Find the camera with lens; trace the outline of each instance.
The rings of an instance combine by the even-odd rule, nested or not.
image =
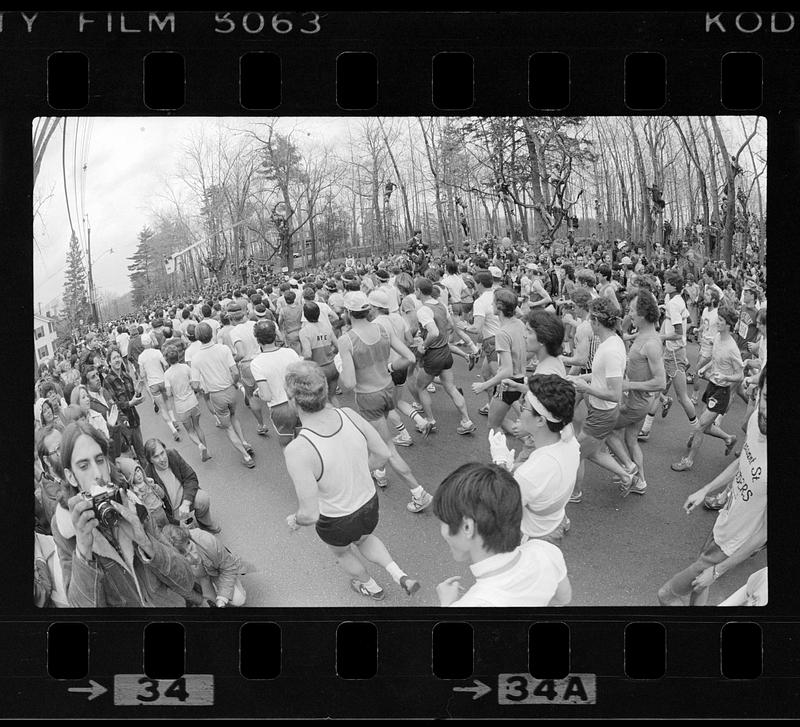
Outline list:
[[[98,521],[103,525],[110,528],[121,520],[121,516],[112,503],[116,498],[115,493],[105,492],[92,496],[87,493],[83,493],[87,500],[91,501],[94,514]]]

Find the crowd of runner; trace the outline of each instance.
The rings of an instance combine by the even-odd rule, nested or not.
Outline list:
[[[259,442],[247,440],[241,418],[253,417],[257,436],[277,439],[298,498],[298,510],[286,519],[290,530],[313,525],[356,591],[367,599],[382,600],[386,592],[363,562],[378,565],[410,596],[424,585],[405,572],[378,536],[378,490],[388,484],[387,466],[409,489],[408,517],[431,508],[455,560],[469,563],[476,581],[468,590],[454,577],[435,586],[441,606],[565,605],[572,596],[567,564],[559,546],[572,526],[566,509],[578,506],[593,483],[585,477],[587,460],[613,473],[621,498],[646,495],[650,471],[646,440],[675,402],[685,418],[686,454],[670,466],[677,473],[691,470],[703,450],[721,446],[731,462],[713,481],[685,499],[686,513],[700,506],[720,512],[696,560],[661,586],[656,596],[662,605],[704,605],[712,581],[766,546],[766,267],[750,256],[732,266],[657,249],[650,260],[631,246],[584,241],[534,253],[487,237],[470,249],[434,258],[416,234],[402,255],[274,276],[259,271],[255,278],[149,301],[133,315],[82,331],[39,368],[34,397],[35,457],[35,599],[38,606],[236,606],[248,603],[242,577],[251,568],[226,547],[210,496],[200,485],[204,465],[224,440],[206,435],[220,427],[244,468],[270,467],[259,459]],[[457,435],[475,438],[475,461],[459,465],[430,493],[416,479],[412,446],[416,439],[436,437],[441,406],[458,410]],[[766,600],[766,567],[724,603],[763,604]],[[454,360],[482,376],[466,395],[453,378]],[[138,408],[151,406],[162,422],[144,433]],[[169,444],[185,437],[198,449],[190,462]],[[722,419],[737,396],[747,404],[744,418]],[[691,339],[700,346],[696,365],[690,367],[686,345]],[[339,397],[354,391],[354,407],[342,406]],[[430,396],[440,386],[448,398]]]

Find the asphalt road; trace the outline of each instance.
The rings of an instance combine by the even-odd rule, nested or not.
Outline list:
[[[717,514],[699,508],[687,516],[681,507],[686,497],[718,474],[728,464],[722,441],[707,437],[691,472],[673,472],[669,466],[684,454],[689,422],[677,401],[665,419],[657,416],[649,442],[643,443],[648,486],[646,495],[621,498],[608,472],[592,464],[587,465],[583,502],[566,507],[573,525],[562,544],[573,592],[572,606],[657,606],[657,587],[694,560],[714,523]],[[238,455],[201,403],[201,420],[213,458],[202,464],[198,450],[182,431],[181,442],[175,443],[148,400],[139,407],[144,437],[156,436],[179,451],[198,473],[201,487],[211,494],[213,515],[222,527],[221,539],[229,548],[258,569],[244,577],[248,606],[352,606],[377,605],[350,589],[349,579],[310,526],[290,533],[284,518],[296,510],[296,498],[274,433],[268,438],[257,436],[254,418],[242,402],[238,408],[246,435],[256,450],[256,469],[244,468]],[[377,606],[438,605],[435,586],[447,577],[460,575],[466,588],[474,582],[467,566],[454,562],[439,532],[439,522],[429,509],[417,515],[406,511],[410,493],[388,466],[389,486],[380,492],[380,521],[376,532],[400,566],[423,584],[421,590],[409,598],[379,566],[369,566],[370,573],[386,589],[386,599]],[[464,389],[470,414],[479,427],[473,435],[459,436],[455,431],[459,416],[441,386],[432,397],[439,430],[424,441],[411,427],[414,445],[399,450],[422,485],[431,493],[454,468],[468,461],[489,461],[486,418],[476,412],[486,398],[477,399],[468,388],[478,370],[469,373],[463,359],[457,359],[454,367],[457,383]],[[741,586],[752,572],[767,564],[764,551],[713,584],[708,605],[715,605]],[[740,427],[744,413],[744,403],[737,397],[721,426],[744,440]],[[694,362],[697,348],[689,344],[690,361]],[[343,405],[352,406],[352,394],[342,398]]]

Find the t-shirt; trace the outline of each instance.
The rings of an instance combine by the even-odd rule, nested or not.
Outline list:
[[[173,397],[176,413],[183,413],[191,410],[199,403],[190,383],[191,375],[191,369],[187,364],[176,363],[169,368],[165,373],[165,384],[167,393]]]
[[[148,386],[164,382],[164,371],[167,367],[167,363],[161,351],[155,348],[147,348],[138,356],[138,364],[145,377]]]
[[[739,317],[734,333],[737,344],[740,349],[746,350],[746,344],[755,340],[757,334],[756,321],[756,316],[757,312],[755,308],[746,308],[742,306]]]
[[[606,388],[608,379],[623,378],[626,366],[627,358],[625,345],[620,336],[611,335],[600,344],[595,353],[592,365],[591,387]],[[587,400],[596,409],[610,410],[618,406],[617,402],[601,399],[592,395],[588,395]]]
[[[448,274],[442,277],[441,282],[446,288],[451,302],[460,302],[462,299],[462,294],[467,286],[463,279],[457,274]]]
[[[731,494],[725,507],[720,511],[713,529],[714,539],[724,553],[729,557],[752,535],[762,528],[766,534],[767,522],[767,440],[758,427],[758,409],[756,408],[748,421],[746,439],[739,460],[739,469],[733,480]]]
[[[246,321],[233,327],[230,333],[230,338],[232,345],[233,351],[236,352],[236,343],[241,342],[242,353],[244,354],[243,360],[250,360],[259,354],[261,349],[255,337],[254,331],[255,325],[255,321]]]
[[[323,320],[321,316],[319,321],[314,323],[310,322],[304,322],[299,333],[301,345],[308,344],[311,350],[311,360],[321,365],[329,364],[333,361],[334,353],[331,342],[334,337],[334,333],[331,325],[328,320]]]
[[[482,335],[483,339],[489,338],[496,335],[500,327],[500,320],[494,312],[494,290],[486,290],[475,300],[473,310],[473,317],[483,316],[484,320]]]
[[[520,377],[525,374],[527,353],[526,346],[526,332],[525,325],[520,319],[512,318],[504,322],[499,329],[495,337],[495,347],[497,352],[507,352],[511,354],[513,368],[512,377]]]
[[[733,337],[729,335],[724,340],[719,332],[714,339],[712,350],[712,361],[711,374],[709,378],[712,382],[720,386],[724,386],[731,387],[733,384],[726,381],[719,381],[716,375],[731,376],[740,376],[743,370],[743,364],[740,351]]]
[[[218,343],[218,333],[220,326],[220,322],[212,318],[205,318],[200,322],[208,324],[211,328],[212,332],[212,337],[211,341],[214,343]]]
[[[536,366],[534,372],[536,374],[549,375],[554,374],[566,379],[566,370],[564,365],[560,358],[551,356],[547,356],[539,361]]]
[[[284,386],[286,370],[289,365],[303,359],[293,349],[285,347],[261,353],[251,361],[251,372],[256,382],[265,381],[269,387],[272,396],[271,400],[267,402],[269,406],[277,406],[288,401]]]
[[[687,322],[689,315],[684,299],[680,294],[674,293],[666,303],[666,313],[662,329],[662,332],[669,336],[674,334],[676,325],[682,325],[682,334],[680,339],[676,340],[669,340],[665,342],[665,348],[670,351],[674,351],[686,346],[686,342]]]
[[[545,536],[556,528],[564,517],[566,504],[572,493],[580,461],[580,448],[577,438],[573,437],[567,441],[563,440],[534,450],[529,457],[514,473],[514,477],[520,487],[522,497],[523,511],[521,529],[524,534],[532,538]]]
[[[222,344],[209,343],[200,345],[193,353],[191,360],[191,380],[199,382],[203,390],[209,393],[222,391],[233,385],[233,380],[230,369],[236,365],[230,348]]]
[[[187,365],[191,365],[191,360],[194,354],[200,347],[202,345],[199,341],[195,340],[188,345],[184,353],[184,360]]]
[[[568,573],[562,552],[558,547],[546,541],[533,539],[519,546],[512,552],[493,555],[469,567],[477,581],[462,597],[450,605],[454,607],[468,606],[473,607],[522,607],[547,606],[555,594],[559,584]]]
[[[718,332],[717,326],[718,316],[718,309],[706,306],[701,315],[700,333],[701,339],[707,343],[712,343]]]

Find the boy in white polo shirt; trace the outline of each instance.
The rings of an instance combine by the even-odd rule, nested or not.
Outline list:
[[[519,486],[509,472],[494,464],[468,463],[458,468],[445,479],[436,491],[433,501],[434,512],[441,522],[441,533],[457,562],[468,562],[476,583],[464,593],[458,576],[448,578],[436,587],[441,606],[467,606],[522,607],[567,605],[571,598],[571,589],[563,556],[559,548],[546,540],[532,539],[521,545],[522,500]]]

